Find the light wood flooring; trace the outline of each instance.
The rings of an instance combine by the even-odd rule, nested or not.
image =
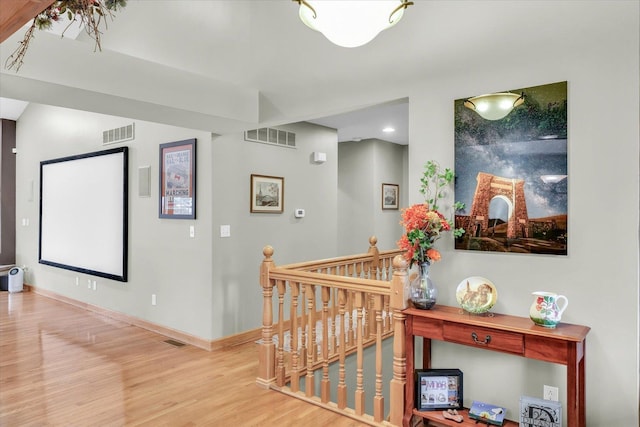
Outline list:
[[[179,347],[166,343],[167,337],[30,292],[16,293],[0,292],[0,426],[233,426],[361,426],[359,422],[273,391],[264,390],[255,385],[257,366],[257,344],[250,343],[224,350],[210,352],[188,345]]]

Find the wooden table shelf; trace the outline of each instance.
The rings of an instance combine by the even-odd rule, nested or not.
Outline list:
[[[441,411],[416,411],[414,403],[414,395],[415,337],[423,337],[423,369],[431,369],[431,340],[437,340],[470,346],[486,350],[501,352],[538,360],[566,365],[567,369],[567,402],[565,410],[567,415],[568,427],[585,427],[585,370],[586,336],[591,328],[586,326],[561,323],[555,328],[551,329],[535,325],[529,318],[499,314],[483,315],[474,315],[464,312],[460,308],[437,305],[430,310],[422,310],[411,308],[402,311],[406,316],[406,367],[407,377],[405,395],[404,426],[409,427],[412,415],[418,415],[439,425],[450,426],[456,425],[461,426],[476,425],[475,421],[468,418],[467,412],[463,410],[464,422],[460,424],[443,418]],[[503,424],[507,426],[519,425],[510,421]]]
[[[421,417],[425,420],[429,421],[429,426],[439,427],[442,426],[448,427],[452,426],[471,427],[471,426],[478,427],[484,427],[488,424],[480,422],[475,422],[477,421],[468,417],[468,409],[458,410],[458,413],[463,416],[464,420],[460,423],[443,418],[442,411],[419,411],[415,408],[412,413]],[[501,425],[504,427],[517,427],[519,423],[507,420]]]

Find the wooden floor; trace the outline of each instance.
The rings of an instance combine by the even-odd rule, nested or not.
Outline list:
[[[359,422],[273,391],[263,390],[255,385],[257,366],[257,345],[249,343],[228,350],[209,352],[189,345],[178,347],[165,342],[166,337],[30,292],[16,293],[0,292],[0,426],[233,426],[360,426]]]

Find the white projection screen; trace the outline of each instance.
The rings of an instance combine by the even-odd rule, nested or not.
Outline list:
[[[40,163],[40,214],[39,263],[125,282],[127,281],[128,218],[128,147],[113,149],[45,161]]]

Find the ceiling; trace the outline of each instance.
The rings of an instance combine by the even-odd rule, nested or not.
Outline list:
[[[477,0],[415,0],[399,24],[383,32],[367,45],[352,49],[337,47],[298,20],[297,3],[287,0],[129,0],[126,8],[118,12],[102,33],[102,52],[94,52],[94,42],[84,32],[75,39],[37,32],[20,71],[0,69],[0,97],[15,99],[223,133],[306,120],[338,129],[339,140],[378,138],[406,145],[409,84],[456,73],[473,79],[472,63],[480,71],[484,65],[508,56],[515,67],[524,56],[518,52],[554,51],[554,57],[575,47],[575,43],[597,43],[600,36],[634,23],[599,19],[617,2],[560,0],[552,2],[532,0],[491,1]],[[0,44],[0,60],[2,65],[21,40],[25,29],[20,29]],[[391,135],[381,133],[382,128],[392,123],[397,132]],[[460,97],[478,94],[464,93]]]

